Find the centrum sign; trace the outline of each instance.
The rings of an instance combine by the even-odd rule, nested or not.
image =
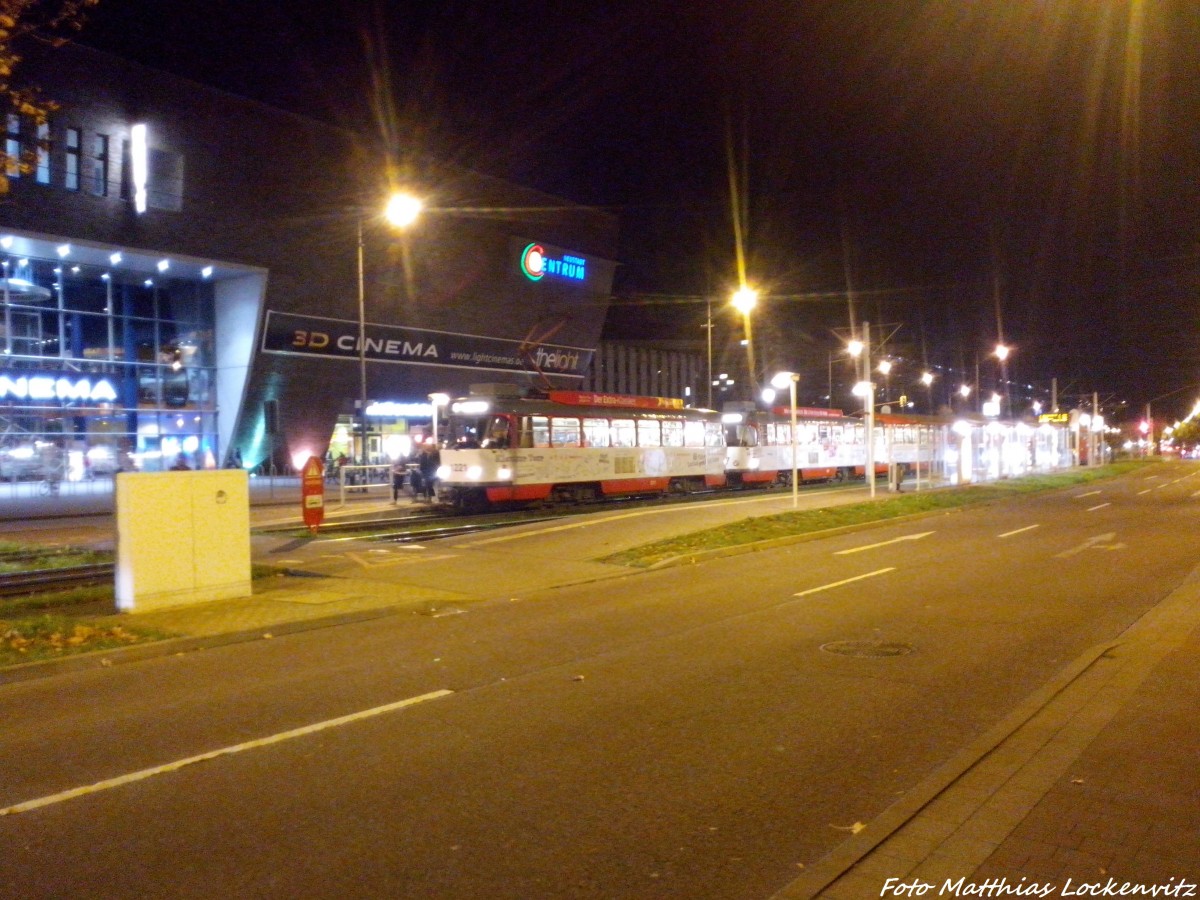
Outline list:
[[[594,351],[590,349],[542,343],[532,343],[467,334],[373,324],[366,324],[362,355],[370,361],[495,371],[529,371],[534,367],[547,374],[582,377],[586,374]],[[262,352],[354,360],[359,360],[359,322],[284,313],[268,310],[262,346]]]
[[[32,373],[15,370],[0,370],[0,400],[21,400],[64,403],[114,403],[117,399],[117,393],[112,383],[106,378],[82,377],[75,373]]]
[[[566,253],[550,253],[543,244],[532,242],[525,246],[521,253],[520,266],[525,277],[532,281],[539,281],[547,276],[575,281],[584,281],[586,277],[586,261],[582,256]]]

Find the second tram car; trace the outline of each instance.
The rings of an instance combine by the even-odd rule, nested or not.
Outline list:
[[[753,404],[728,404],[722,417],[726,440],[726,471],[730,483],[746,485],[790,484],[793,468],[790,408],[781,407],[759,411]],[[865,475],[866,467],[865,427],[861,419],[846,416],[841,410],[818,408],[797,408],[796,469],[800,482],[843,481]],[[876,446],[876,474],[886,474],[887,464],[883,446]]]

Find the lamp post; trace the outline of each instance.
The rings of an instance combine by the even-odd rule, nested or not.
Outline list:
[[[1012,349],[1001,341],[997,343],[994,353],[999,362],[1000,368],[1000,389],[997,393],[1001,394],[1000,411],[1001,417],[1011,414],[1011,402],[1005,403],[1008,398],[1007,361]],[[1006,413],[1006,405],[1008,408]]]
[[[359,379],[360,383],[359,412],[361,435],[361,465],[369,464],[368,448],[366,350],[364,236],[364,212],[360,210],[357,216],[357,290]],[[422,201],[410,194],[399,192],[390,196],[383,210],[383,217],[387,223],[396,228],[403,228],[413,223],[423,208]]]
[[[866,466],[865,477],[869,490],[869,496],[873,499],[876,494],[875,476],[874,427],[875,386],[871,379],[870,350],[870,325],[865,321],[862,326],[862,339],[849,341],[847,348],[851,355],[862,359],[862,378],[855,388],[855,393],[864,399],[866,419]]]
[[[732,305],[742,313],[746,338],[751,393],[752,397],[757,391],[758,383],[754,356],[751,325],[751,313],[757,304],[758,292],[747,286],[743,286],[733,294]]]
[[[798,508],[798,478],[797,413],[797,383],[799,379],[799,375],[793,372],[785,371],[776,374],[771,381],[772,386],[781,391],[785,385],[789,388],[790,411],[790,434],[792,470],[791,484],[792,492],[792,508]]]
[[[432,393],[427,396],[431,402],[432,410],[432,436],[435,448],[439,446],[438,437],[438,423],[440,412],[440,408],[447,406],[450,401],[450,397],[444,393]]]

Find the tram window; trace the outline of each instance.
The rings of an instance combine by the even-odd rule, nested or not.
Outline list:
[[[684,445],[684,425],[682,421],[678,420],[665,420],[661,423],[662,429],[662,442],[664,446],[680,447]]]
[[[499,415],[491,417],[483,433],[482,447],[492,449],[504,449],[510,447],[510,438],[509,433],[510,421],[508,416]]]
[[[613,447],[633,447],[636,443],[636,433],[634,420],[628,419],[614,419],[611,423],[611,442]]]
[[[554,417],[551,421],[551,442],[554,447],[580,447],[580,420],[576,418],[568,418]]]
[[[656,447],[662,445],[660,426],[657,420],[641,419],[637,421],[637,442],[639,446],[648,447]]]
[[[542,416],[530,416],[532,436],[532,445],[537,448],[544,448],[550,446],[550,434],[549,421],[548,417]]]
[[[720,422],[704,422],[704,445],[710,447],[724,447],[725,443],[724,436]]]
[[[685,446],[692,447],[701,447],[706,446],[706,424],[702,421],[695,421],[689,420],[684,423],[684,438]],[[721,445],[724,446],[724,438],[722,433],[721,441]],[[721,425],[717,425],[719,430]]]
[[[586,446],[593,447],[609,447],[609,421],[604,418],[584,418],[583,423],[583,430]]]

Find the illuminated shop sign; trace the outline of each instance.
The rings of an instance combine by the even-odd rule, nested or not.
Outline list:
[[[362,356],[369,361],[495,371],[540,371],[546,374],[580,377],[586,375],[594,350],[536,342],[528,342],[449,332],[373,324],[366,324]],[[358,322],[277,312],[268,310],[262,345],[262,352],[353,360],[360,359]]]
[[[1060,413],[1043,413],[1038,416],[1039,423],[1046,424],[1068,424],[1070,420],[1069,413],[1062,412]]]
[[[521,253],[520,262],[521,271],[531,281],[539,281],[546,277],[575,281],[584,281],[586,276],[586,261],[583,257],[563,252],[551,252],[542,244],[533,242],[526,245]]]
[[[47,373],[31,374],[14,371],[0,371],[0,400],[26,400],[41,403],[51,402],[66,403],[112,403],[117,401],[117,394],[111,382],[106,378],[81,377],[75,374]]]

